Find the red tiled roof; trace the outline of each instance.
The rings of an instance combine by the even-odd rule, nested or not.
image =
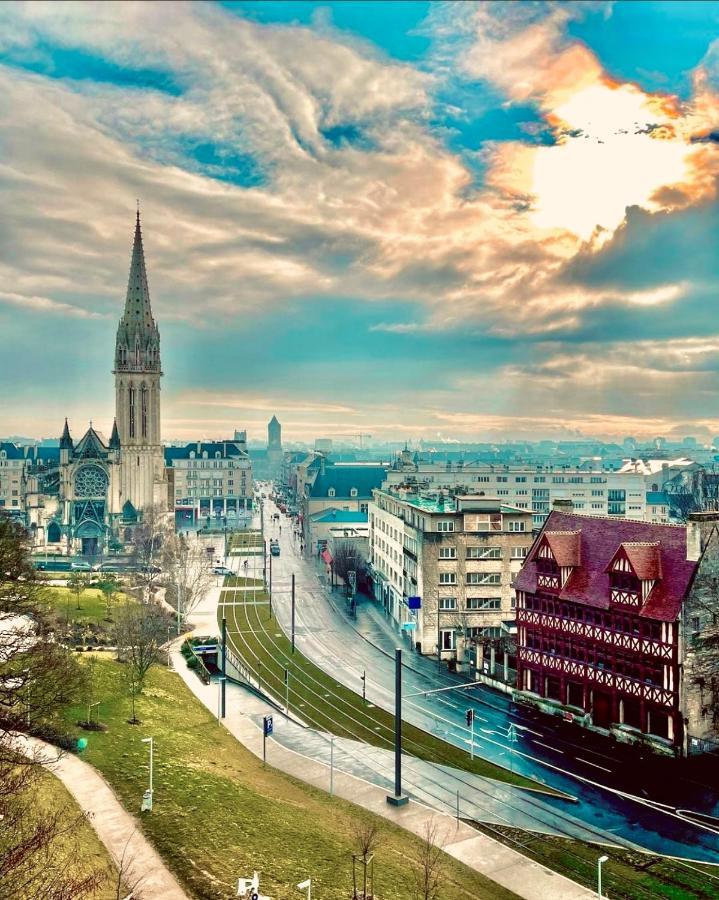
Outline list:
[[[580,565],[581,555],[581,550],[580,531],[557,531],[553,530],[544,532],[544,536],[552,552],[554,558],[558,566],[562,568],[573,567]]]
[[[547,533],[578,531],[581,563],[574,568],[559,595],[560,599],[605,609],[609,608],[610,590],[608,568],[622,544],[629,559],[629,553],[645,575],[653,571],[658,571],[655,585],[640,611],[641,616],[666,621],[676,621],[698,563],[686,560],[686,528],[672,525],[660,525],[628,520],[594,517],[551,511],[535,544],[535,549]],[[516,589],[532,593],[537,591],[536,564],[533,553],[527,560],[513,583]],[[658,545],[655,550],[647,550],[648,545]]]
[[[661,551],[659,542],[650,543],[632,542],[624,542],[621,547],[636,576],[642,580],[650,580],[654,581],[662,577]]]

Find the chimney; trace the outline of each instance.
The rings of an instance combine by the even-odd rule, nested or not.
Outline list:
[[[552,502],[552,510],[563,513],[572,514],[574,509],[572,498],[554,498]]]
[[[698,561],[707,544],[710,534],[715,527],[719,530],[719,511],[714,511],[690,513],[687,518],[686,534],[687,546],[687,561]]]

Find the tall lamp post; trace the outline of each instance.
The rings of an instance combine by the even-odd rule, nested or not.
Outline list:
[[[395,806],[402,806],[408,803],[408,795],[402,794],[401,785],[401,755],[402,739],[401,735],[402,717],[402,675],[401,668],[402,650],[398,647],[395,652],[395,788],[394,795],[387,795],[386,799],[389,804]]]
[[[598,858],[597,864],[598,900],[603,900],[602,879],[602,868],[603,864],[607,862],[609,857],[605,855]]]

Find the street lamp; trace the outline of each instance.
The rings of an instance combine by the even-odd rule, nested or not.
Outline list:
[[[605,855],[598,858],[597,867],[598,891],[598,900],[602,900],[603,896],[602,889],[602,865],[608,861],[609,857]]]
[[[153,737],[149,737],[140,740],[144,743],[149,743],[149,790],[144,792],[141,811],[151,811],[153,807],[153,767],[154,745],[154,741]]]
[[[224,717],[224,702],[223,704],[226,680],[226,676],[221,676],[218,680],[218,721]]]

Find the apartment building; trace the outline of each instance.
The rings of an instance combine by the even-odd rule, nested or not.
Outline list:
[[[532,516],[530,511],[509,505],[500,499],[479,495],[450,496],[442,493],[422,493],[411,487],[391,488],[374,489],[370,512],[370,553],[376,600],[381,602],[400,630],[411,633],[414,645],[421,653],[434,654],[439,643],[442,659],[455,660],[461,667],[468,659],[470,645],[514,633],[514,594],[512,583],[532,543]]]
[[[404,452],[388,471],[385,486],[389,488],[411,482],[421,490],[432,491],[445,490],[451,493],[464,492],[498,498],[505,503],[531,512],[534,529],[541,528],[556,499],[571,499],[576,514],[599,515],[645,521],[661,518],[662,513],[657,510],[656,494],[662,491],[666,483],[683,471],[696,466],[692,460],[681,458],[673,460],[626,460],[620,468],[615,470],[587,466],[577,467],[542,465],[496,465],[461,461],[441,463],[414,461],[409,453]]]
[[[165,454],[170,508],[174,507],[176,524],[178,528],[204,524],[209,519],[213,521],[224,516],[235,520],[243,511],[252,509],[253,487],[252,465],[243,441],[227,441],[207,443],[194,442],[182,447],[165,447]]]
[[[1,442],[0,447],[0,507],[4,512],[18,515],[25,512],[25,504],[23,479],[26,463],[24,448],[9,442]]]

